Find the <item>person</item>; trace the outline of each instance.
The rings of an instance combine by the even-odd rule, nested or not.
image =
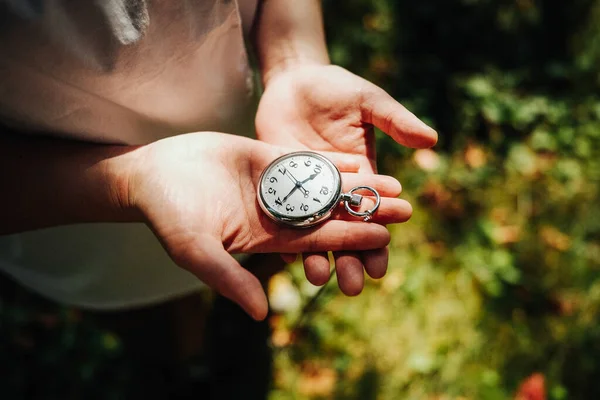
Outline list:
[[[257,0],[142,0],[68,1],[6,0],[0,3],[0,171],[0,185],[4,194],[0,199],[0,269],[12,280],[49,300],[84,309],[116,313],[149,308],[187,298],[208,286],[240,306],[252,319],[263,320],[268,314],[268,303],[259,276],[278,262],[266,254],[278,253],[288,262],[301,253],[308,281],[321,286],[329,279],[330,264],[326,253],[332,250],[339,287],[347,295],[358,295],[364,286],[364,271],[373,278],[383,277],[387,267],[389,234],[384,225],[406,221],[412,213],[411,205],[399,198],[401,187],[395,178],[377,174],[373,125],[379,127],[401,145],[417,148],[434,146],[438,134],[377,86],[329,62],[319,1]],[[370,224],[340,214],[317,227],[301,230],[280,226],[267,219],[256,202],[255,187],[262,169],[278,156],[300,148],[324,152],[341,168],[346,187],[359,183],[375,187],[383,195],[382,205]],[[245,117],[253,90],[253,78],[244,36],[252,41],[263,88],[254,121],[256,139],[251,137]]]

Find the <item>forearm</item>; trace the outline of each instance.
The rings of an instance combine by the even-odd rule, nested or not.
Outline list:
[[[254,40],[260,64],[263,81],[266,85],[271,78],[278,73],[296,65],[309,63],[328,64],[329,62],[324,33],[321,6],[320,0],[262,0],[255,27]]]
[[[135,158],[132,147],[88,144],[57,139],[49,139],[7,134],[0,131],[0,208],[0,234],[7,234],[66,224],[94,222],[118,222],[133,221],[137,219],[136,213],[127,207],[127,182],[128,172]]]

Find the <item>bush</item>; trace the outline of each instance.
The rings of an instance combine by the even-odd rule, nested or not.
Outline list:
[[[599,398],[600,330],[598,326],[600,247],[600,120],[599,73],[600,3],[593,1],[428,0],[417,2],[386,0],[350,0],[345,2],[325,1],[326,26],[333,60],[379,84],[439,131],[441,143],[433,150],[402,150],[380,132],[379,160],[385,172],[394,173],[404,184],[404,196],[415,204],[414,218],[408,223],[394,228],[389,276],[369,285],[359,299],[343,298],[332,283],[318,302],[297,343],[278,354],[274,399],[327,397],[371,399],[473,398],[500,399],[545,391],[548,399]],[[274,319],[275,341],[286,337],[295,313]],[[302,272],[298,265],[289,278],[301,282]]]

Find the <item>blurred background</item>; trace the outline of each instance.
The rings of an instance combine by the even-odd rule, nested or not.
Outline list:
[[[317,303],[295,345],[287,348],[290,326],[299,308],[313,293],[299,265],[271,281],[272,294],[281,296],[281,315],[272,319],[274,344],[283,350],[277,353],[273,399],[532,399],[600,399],[600,90],[600,2],[591,0],[355,0],[324,1],[326,29],[333,61],[380,85],[440,133],[440,142],[433,150],[407,150],[380,135],[378,155],[382,172],[396,176],[404,185],[403,196],[414,205],[414,216],[408,223],[393,227],[389,274],[379,282],[371,280],[358,298],[345,298],[332,282]],[[296,286],[300,302],[288,294]]]
[[[347,299],[332,281],[307,312],[305,307],[317,290],[306,282],[299,263],[270,280],[269,291],[274,312],[269,321],[275,358],[270,400],[341,399],[489,399],[600,399],[600,200],[600,2],[593,0],[324,0],[325,20],[332,60],[381,86],[440,132],[440,142],[434,149],[414,151],[396,145],[379,133],[380,172],[395,175],[404,185],[404,197],[414,204],[414,216],[408,223],[393,227],[388,276],[379,281],[369,280],[361,296]],[[34,382],[24,382],[26,369],[50,370],[69,379],[81,379],[81,388],[98,381],[98,365],[120,356],[119,338],[109,331],[98,331],[73,309],[40,308],[35,302],[25,301],[0,309],[1,384],[8,399],[11,389]],[[121,378],[97,389],[98,398],[118,398],[128,383],[125,371]],[[57,369],[54,360],[71,353],[70,361]],[[302,314],[301,328],[291,333]]]

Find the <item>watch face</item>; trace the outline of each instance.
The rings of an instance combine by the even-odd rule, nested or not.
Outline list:
[[[309,226],[319,222],[329,216],[330,211],[338,204],[341,191],[341,176],[337,168],[326,158],[317,153],[309,152],[296,152],[282,156],[271,163],[262,174],[258,188],[259,202],[264,211],[273,219],[296,226]]]

